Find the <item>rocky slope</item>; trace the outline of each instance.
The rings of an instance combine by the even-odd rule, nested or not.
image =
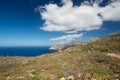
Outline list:
[[[119,55],[120,55],[120,33],[114,33],[114,34],[91,41],[85,44],[86,45],[69,47],[68,48],[55,53],[42,55],[43,56],[29,57],[0,57],[0,80],[120,80],[120,59],[112,56],[109,56],[108,53],[111,54],[112,53]]]
[[[50,47],[50,49],[55,50],[62,50],[66,49],[70,47],[81,46],[87,44],[84,42],[72,42],[68,44],[55,44]]]

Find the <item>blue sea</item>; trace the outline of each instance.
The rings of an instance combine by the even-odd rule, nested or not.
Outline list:
[[[0,56],[26,56],[24,57],[36,56],[48,53],[57,52],[54,50],[49,50],[49,47],[0,47]]]

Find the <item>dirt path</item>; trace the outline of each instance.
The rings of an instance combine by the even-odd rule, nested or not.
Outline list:
[[[112,57],[119,59],[120,59],[120,54],[112,53],[108,53],[105,55]]]

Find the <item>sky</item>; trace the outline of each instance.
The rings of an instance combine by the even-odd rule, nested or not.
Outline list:
[[[120,30],[120,0],[0,0],[0,46],[49,46],[53,44],[64,43],[68,43],[74,41],[89,41],[89,39],[94,38],[102,37],[114,32],[119,32]]]

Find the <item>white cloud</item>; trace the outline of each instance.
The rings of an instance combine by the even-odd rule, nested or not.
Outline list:
[[[46,31],[56,31],[65,32],[69,33],[69,31],[75,32],[80,31],[88,31],[97,29],[101,29],[100,28],[103,23],[103,21],[110,21],[108,20],[116,21],[120,20],[120,0],[111,0],[111,2],[107,5],[104,7],[100,7],[99,4],[102,3],[103,0],[95,0],[85,1],[78,6],[73,6],[73,2],[70,0],[62,0],[63,4],[63,6],[59,6],[56,4],[52,4],[50,3],[46,5],[43,7],[41,7],[41,6],[36,9],[39,10],[41,15],[42,15],[42,19],[46,20],[45,21],[44,26],[43,25],[41,29],[42,29]],[[101,14],[102,15],[101,17],[97,14]]]
[[[69,33],[77,33],[79,31],[88,31],[93,30],[100,29],[102,24],[105,22],[103,21],[120,21],[120,0],[110,0],[108,4],[102,8],[99,4],[103,2],[103,0],[87,0],[81,3],[81,5],[77,6],[73,6],[73,4],[72,0],[62,0],[63,6],[59,6],[56,4],[54,4],[50,3],[46,5],[41,7],[41,6],[37,8],[41,15],[43,20],[45,20],[45,22],[43,26],[40,28],[46,31],[53,31],[64,32],[68,34],[68,35],[64,36],[63,36],[56,38],[50,39],[56,41],[64,40],[71,41],[81,36],[79,35],[81,34],[71,34],[69,35]]]
[[[83,35],[83,33],[79,34],[74,34],[64,35],[60,37],[50,39],[51,41],[64,42],[71,42],[77,39],[80,39]]]
[[[82,30],[88,31],[92,30],[99,29],[102,24],[102,20],[98,15],[98,11],[96,6],[94,7],[87,4],[86,4],[87,2],[81,4],[83,5],[79,6],[74,6],[73,8],[73,2],[70,0],[63,0],[63,4],[64,3],[62,7],[61,7],[56,4],[51,4],[51,3],[41,8],[40,6],[38,9],[40,12],[42,16],[42,19],[46,20],[45,21],[44,25],[41,29],[45,30],[46,31],[55,31],[66,32],[73,31],[71,32],[80,31],[84,31]]]
[[[120,0],[115,0],[115,1],[106,6],[107,7],[102,8],[101,14],[103,17],[105,21],[120,21]]]

